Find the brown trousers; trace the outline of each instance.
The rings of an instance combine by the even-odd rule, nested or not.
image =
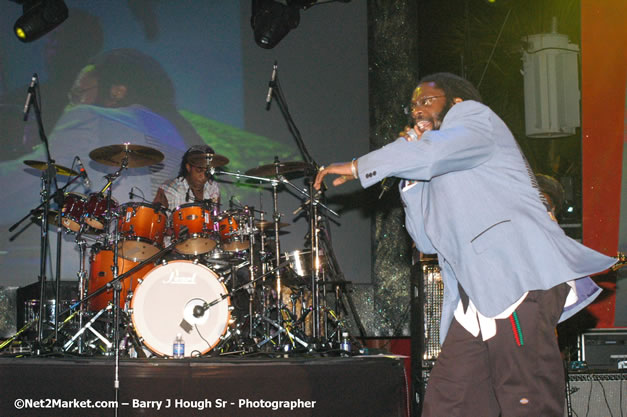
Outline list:
[[[566,283],[545,291],[530,291],[526,298],[516,310],[522,331],[523,345],[518,347],[509,319],[497,319],[497,335],[484,342],[480,334],[475,338],[463,328],[457,321],[453,320],[436,363],[429,377],[422,413],[424,417],[562,417],[564,412],[565,390],[564,371],[555,333],[555,328],[562,311],[569,287]]]

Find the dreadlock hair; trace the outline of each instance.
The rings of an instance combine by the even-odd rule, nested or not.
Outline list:
[[[185,153],[182,158],[180,167],[178,177],[186,177],[189,173],[185,165],[189,162],[189,157],[194,154],[216,153],[212,150],[214,149],[207,145],[196,145],[189,148]]]
[[[447,101],[452,104],[454,99],[458,97],[464,100],[473,100],[478,102],[482,102],[481,96],[477,89],[467,80],[454,74],[445,72],[441,72],[425,76],[419,82],[419,84],[433,82],[436,86],[438,88],[444,91]]]

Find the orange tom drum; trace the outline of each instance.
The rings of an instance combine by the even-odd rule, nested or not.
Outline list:
[[[121,237],[121,241],[119,244],[119,256],[135,261],[140,261],[145,260],[159,252],[159,250],[163,248],[164,236],[166,228],[167,217],[163,208],[157,205],[142,203],[128,203],[121,206],[119,210],[118,231]]]
[[[198,255],[206,253],[214,249],[217,245],[219,237],[216,230],[217,224],[214,220],[217,216],[217,209],[215,205],[202,203],[188,203],[177,207],[173,212],[172,217],[172,226],[174,235],[175,249],[179,253],[187,255]]]
[[[114,255],[112,250],[108,249],[93,251],[90,257],[90,269],[88,285],[88,294],[94,293],[97,289],[105,285],[113,279],[113,261]],[[122,281],[122,289],[120,295],[120,307],[124,307],[128,296],[136,287],[139,279],[153,269],[154,265],[150,263]],[[88,301],[88,311],[98,311],[106,307],[113,299],[113,289],[111,288],[98,295]],[[140,263],[121,258],[118,253],[118,275],[125,273]]]
[[[236,252],[248,249],[250,244],[247,232],[249,228],[248,222],[250,218],[249,212],[242,210],[229,210],[220,214],[218,223],[219,225],[219,231],[223,250],[229,252]]]

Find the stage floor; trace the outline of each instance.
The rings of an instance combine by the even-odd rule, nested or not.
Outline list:
[[[386,357],[325,358],[311,357],[271,359],[244,357],[229,358],[220,357],[203,359],[125,359],[120,361],[118,416],[318,416],[322,417],[345,416],[407,416],[407,383],[402,360]],[[114,396],[115,362],[113,358],[94,359],[78,358],[0,358],[0,416],[82,416],[114,416]]]

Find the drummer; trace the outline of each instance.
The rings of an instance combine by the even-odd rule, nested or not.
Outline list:
[[[214,151],[209,145],[195,145],[188,149],[185,153],[182,158],[180,169],[177,177],[166,181],[158,188],[154,202],[160,204],[167,209],[173,209],[183,204],[201,201],[210,200],[218,205],[220,198],[220,190],[218,185],[211,176],[207,176],[207,155],[213,155]]]

